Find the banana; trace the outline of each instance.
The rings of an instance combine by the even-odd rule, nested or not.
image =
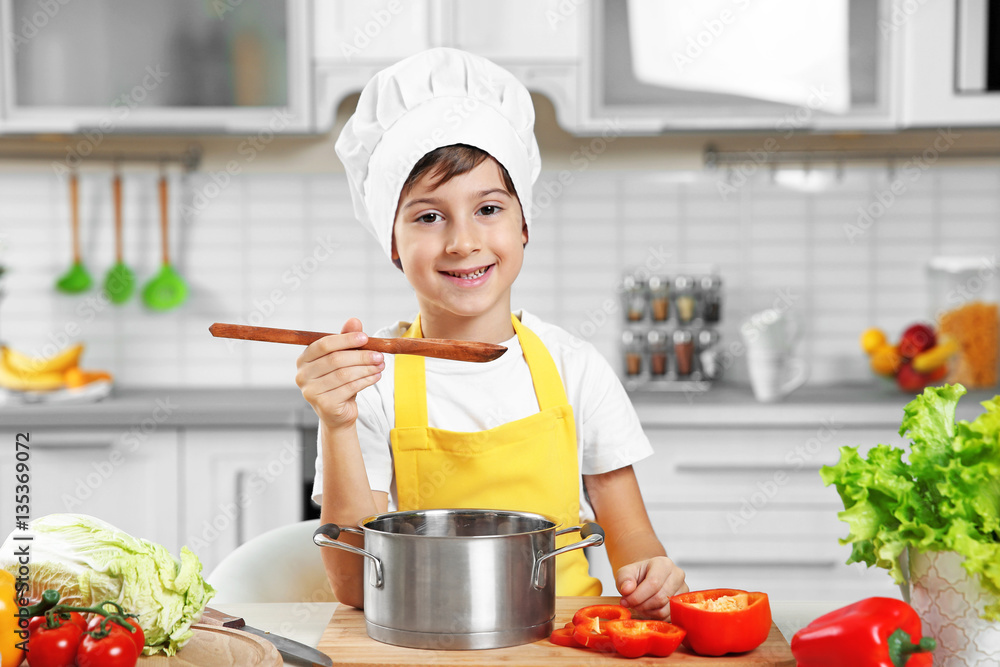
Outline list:
[[[54,371],[27,373],[13,369],[7,364],[7,356],[5,353],[0,359],[0,387],[17,391],[49,391],[64,388],[64,373],[60,371]]]
[[[35,374],[62,373],[78,365],[85,346],[81,342],[68,347],[52,357],[46,359],[26,355],[6,346],[2,347],[3,362],[9,369],[20,375],[30,376]]]

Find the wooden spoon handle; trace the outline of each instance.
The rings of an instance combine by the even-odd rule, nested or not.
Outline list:
[[[498,358],[508,349],[503,346],[486,343],[446,339],[408,338],[379,338],[369,337],[368,341],[358,348],[393,354],[406,354],[474,362],[485,362]],[[216,337],[305,345],[331,334],[320,332],[282,329],[223,323],[214,323],[208,330]]]

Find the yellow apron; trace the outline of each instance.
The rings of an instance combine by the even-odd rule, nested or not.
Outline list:
[[[530,372],[540,409],[539,413],[480,432],[458,432],[428,427],[424,357],[398,354],[395,358],[395,428],[390,432],[399,509],[483,508],[533,512],[557,517],[564,527],[579,524],[579,472],[574,417],[554,362],[541,340],[512,314],[512,322]],[[556,556],[556,591],[559,596],[601,595],[601,581],[590,576],[583,549]],[[403,337],[422,337],[419,314]],[[576,532],[556,537],[558,548],[580,539]]]

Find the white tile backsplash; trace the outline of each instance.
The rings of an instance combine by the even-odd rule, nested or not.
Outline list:
[[[928,317],[926,261],[937,254],[995,255],[1000,248],[1000,164],[969,166],[939,165],[904,180],[895,195],[885,168],[850,167],[820,192],[796,192],[761,172],[733,190],[719,189],[726,181],[724,172],[580,172],[565,184],[555,173],[543,174],[537,193],[549,192],[536,218],[513,302],[588,339],[618,367],[618,340],[621,329],[618,290],[623,273],[640,265],[668,275],[693,264],[717,264],[725,281],[723,341],[737,341],[739,323],[752,313],[791,295],[805,334],[803,349],[811,364],[813,384],[868,379],[867,363],[857,348],[857,333],[869,326],[882,326],[894,337],[910,322]],[[109,303],[97,288],[77,297],[56,293],[53,282],[70,264],[69,210],[66,180],[46,175],[0,176],[0,262],[7,267],[0,310],[0,340],[26,352],[51,351],[77,338],[88,343],[84,366],[111,370],[124,386],[294,386],[296,347],[216,340],[206,330],[214,320],[337,332],[349,316],[359,317],[369,331],[413,315],[417,306],[412,290],[370,235],[355,222],[344,176],[328,174],[242,175],[220,189],[205,174],[171,178],[171,257],[191,288],[185,305],[168,313],[149,312],[136,297],[120,307]],[[136,273],[140,289],[159,270],[161,251],[155,174],[124,174],[125,261]],[[81,174],[81,241],[85,263],[99,287],[114,260],[110,175]],[[745,381],[745,366],[736,362],[730,377]]]

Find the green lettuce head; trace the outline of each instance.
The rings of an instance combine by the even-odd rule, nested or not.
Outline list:
[[[848,563],[860,562],[888,569],[897,583],[905,582],[898,558],[909,546],[921,551],[955,551],[965,557],[963,565],[970,575],[978,576],[984,588],[995,596],[995,601],[986,607],[985,619],[1000,620],[1000,396],[982,403],[986,411],[971,422],[955,421],[956,403],[967,392],[961,384],[928,388],[905,407],[900,433],[912,441],[907,462],[903,462],[904,450],[880,444],[869,451],[866,458],[858,453],[858,447],[841,447],[839,463],[819,470],[825,485],[834,484],[846,508],[837,515],[849,525],[850,533],[840,543],[853,545]]]
[[[199,619],[203,610],[215,591],[201,576],[201,562],[187,547],[182,547],[179,562],[162,546],[143,539],[135,538],[94,517],[76,514],[51,514],[34,520],[29,524],[32,535],[29,583],[29,596],[38,600],[47,588],[59,591],[62,603],[77,606],[93,606],[105,600],[112,600],[122,605],[127,612],[136,614],[146,637],[145,654],[164,653],[169,656],[177,652],[193,634],[189,627]],[[0,568],[16,573],[18,564],[13,555],[16,549],[13,532],[0,550]]]

